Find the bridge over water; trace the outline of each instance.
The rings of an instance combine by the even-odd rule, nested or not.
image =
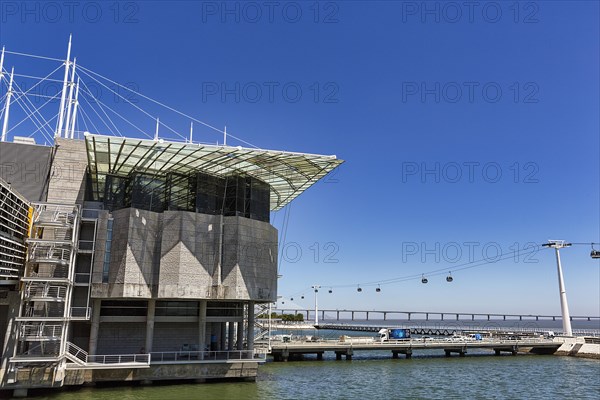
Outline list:
[[[453,352],[464,357],[469,349],[483,349],[492,350],[496,356],[504,352],[514,355],[521,351],[539,354],[552,354],[560,347],[561,343],[550,339],[530,338],[518,340],[508,340],[496,338],[487,338],[483,340],[472,341],[463,339],[462,340],[438,339],[433,340],[415,339],[382,342],[375,340],[355,338],[340,338],[340,340],[324,340],[313,342],[306,342],[302,341],[271,343],[270,353],[276,361],[284,361],[301,358],[305,354],[315,354],[318,360],[322,360],[324,352],[334,352],[337,360],[341,360],[343,355],[347,360],[351,360],[355,351],[363,351],[386,350],[392,353],[393,358],[398,358],[399,354],[404,354],[407,358],[411,358],[414,350],[429,350],[433,349],[442,350],[448,358]]]
[[[317,311],[321,320],[354,320],[358,319],[367,321],[372,320],[404,319],[409,321],[415,319],[428,321],[433,320],[445,321],[446,320],[465,321],[486,320],[488,321],[497,320],[540,321],[541,320],[561,321],[563,317],[554,315],[530,314],[488,313],[441,312],[437,311],[403,311],[381,310],[359,310],[321,309]],[[315,320],[315,309],[286,308],[277,310],[282,313],[289,314],[303,314],[307,320]],[[600,316],[571,316],[570,321],[597,321],[600,325]]]

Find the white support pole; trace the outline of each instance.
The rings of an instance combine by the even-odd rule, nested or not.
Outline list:
[[[314,289],[315,297],[315,325],[318,325],[318,289],[322,286],[318,285],[313,285],[312,288]]]
[[[154,141],[158,142],[159,138],[158,134],[159,130],[159,119],[157,116],[156,124],[156,128],[155,132]]]
[[[2,50],[2,51],[0,55],[0,90],[2,86],[3,70],[4,58],[5,48],[3,45]]]
[[[193,122],[192,120],[190,127],[190,131],[189,142],[190,144],[193,143]]]
[[[228,145],[227,144],[227,136],[226,125],[224,128],[224,146]]]
[[[64,110],[66,98],[66,94],[68,82],[68,75],[70,64],[71,43],[72,39],[72,35],[70,34],[67,54],[67,58],[65,62],[65,71],[63,83],[63,87],[59,112],[59,116],[57,125],[57,129],[55,133],[55,137],[62,137],[62,131],[64,119]]]
[[[68,83],[69,87],[69,92],[67,104],[67,111],[65,123],[65,138],[70,138],[71,115],[72,111],[73,104],[74,81],[76,64],[76,57],[73,62],[73,66],[72,66],[70,82]]]
[[[71,139],[74,139],[74,133],[76,120],[77,116],[78,106],[79,84],[79,77],[76,85],[75,96],[75,98],[73,108],[73,113],[71,119],[71,124],[70,128],[71,136],[70,134]]]
[[[544,247],[551,247],[555,249],[557,264],[557,269],[559,285],[559,291],[561,306],[562,317],[563,327],[563,334],[567,336],[573,336],[569,309],[567,299],[560,257],[559,249],[565,247],[571,246],[571,244],[567,243],[563,240],[549,240],[547,244],[543,244]]]
[[[0,138],[0,142],[5,142],[6,138],[10,108],[11,99],[12,95],[12,90],[14,74],[14,68],[12,68],[10,78],[5,107],[3,124],[2,131]]]
[[[560,294],[561,308],[563,324],[563,333],[568,336],[573,336],[571,324],[570,315],[567,299],[562,269],[559,250],[559,247],[555,247],[556,256],[557,262],[557,267],[559,283],[559,290]]]

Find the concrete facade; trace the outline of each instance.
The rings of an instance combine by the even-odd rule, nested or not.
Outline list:
[[[253,360],[254,320],[254,304],[276,301],[277,285],[277,230],[267,222],[239,216],[228,216],[169,210],[158,212],[133,207],[111,210],[103,209],[103,203],[90,197],[87,154],[84,141],[57,138],[55,146],[50,148],[30,145],[1,144],[2,155],[12,150],[11,157],[26,163],[38,162],[37,178],[39,189],[22,185],[32,196],[27,200],[78,206],[81,211],[74,250],[78,254],[72,264],[51,264],[47,273],[50,280],[59,278],[57,294],[68,284],[74,287],[60,310],[71,310],[64,319],[68,325],[62,340],[79,347],[90,356],[150,353],[156,354],[169,353],[171,357],[185,349],[216,352],[223,360],[202,361],[204,355],[195,355],[197,360],[137,369],[133,368],[92,370],[65,368],[68,359],[38,361],[39,367],[27,362],[8,368],[19,342],[19,325],[15,320],[18,315],[20,296],[15,289],[0,308],[0,323],[4,336],[4,350],[0,386],[18,390],[35,387],[59,387],[65,385],[114,380],[211,379],[252,379],[256,377],[257,360]],[[245,357],[249,360],[228,361],[227,351],[234,357]]]
[[[95,259],[92,282],[92,298],[189,299],[276,301],[277,252],[277,230],[268,223],[240,217],[225,217],[181,211],[166,211],[162,213],[130,208],[109,212],[102,212],[99,219]],[[105,267],[107,221],[111,216],[113,220],[112,241],[107,283]]]

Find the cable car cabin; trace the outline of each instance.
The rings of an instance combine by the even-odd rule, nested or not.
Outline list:
[[[590,258],[596,259],[600,258],[600,250],[592,250],[590,256],[592,257]]]

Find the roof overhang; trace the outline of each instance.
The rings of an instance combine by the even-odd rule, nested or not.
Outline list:
[[[271,190],[270,207],[272,211],[279,210],[344,162],[333,155],[329,156],[238,147],[172,142],[161,140],[157,141],[143,139],[86,134],[85,139],[89,167],[93,180],[98,181],[99,176],[109,174],[121,176],[127,176],[134,171],[158,176],[171,172],[186,174],[194,172],[201,172],[220,177],[239,175],[250,176],[269,184]]]

